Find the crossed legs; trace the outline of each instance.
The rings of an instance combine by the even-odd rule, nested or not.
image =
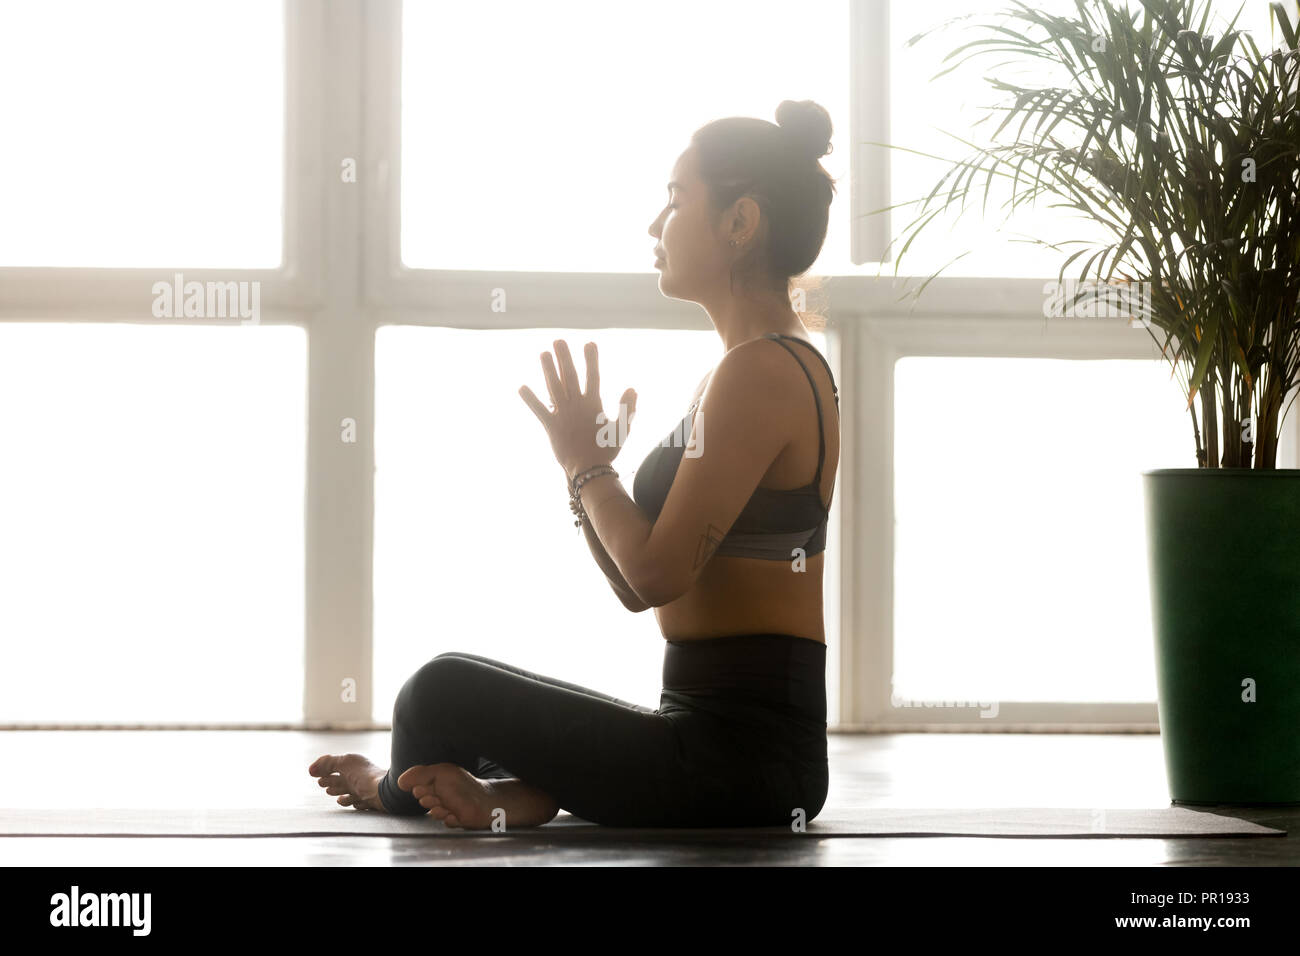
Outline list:
[[[424,664],[404,685],[394,702],[391,762],[386,772],[359,755],[322,756],[308,769],[342,804],[406,815],[430,813],[449,825],[481,828],[504,816],[505,826],[534,826],[548,821],[562,808],[595,823],[652,825],[663,818],[670,795],[665,788],[682,776],[676,732],[669,719],[657,711],[587,688],[472,654],[450,651]]]

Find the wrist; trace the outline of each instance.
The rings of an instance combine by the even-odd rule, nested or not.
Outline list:
[[[576,491],[577,496],[585,502],[591,500],[587,496],[591,491],[599,487],[604,487],[604,479],[618,480],[618,472],[612,470],[598,472],[582,480]]]
[[[582,490],[587,484],[605,477],[618,478],[618,473],[613,469],[612,464],[599,464],[589,468],[575,471],[568,481],[570,507],[575,516],[575,526],[580,525],[586,516],[582,494]]]
[[[575,479],[587,472],[604,467],[608,467],[612,468],[612,464],[608,462],[598,462],[573,468],[565,467],[566,480],[571,488]]]

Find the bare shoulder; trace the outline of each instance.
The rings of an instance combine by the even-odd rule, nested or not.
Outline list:
[[[777,342],[767,338],[758,338],[742,344],[728,351],[702,385],[704,401],[716,407],[723,403],[736,408],[748,408],[761,411],[766,415],[789,408],[792,391],[797,384],[791,376],[793,367],[784,354],[785,349]]]

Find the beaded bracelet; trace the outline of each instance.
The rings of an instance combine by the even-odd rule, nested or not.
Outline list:
[[[618,479],[618,474],[610,464],[596,466],[578,474],[569,481],[570,497],[570,508],[576,517],[575,527],[580,527],[582,522],[587,516],[581,500],[580,491],[581,487],[588,481],[609,473]]]

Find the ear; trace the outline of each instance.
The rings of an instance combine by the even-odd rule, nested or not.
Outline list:
[[[762,221],[761,207],[751,196],[742,196],[733,203],[731,213],[727,222],[727,237],[733,237],[740,236],[745,238],[747,247],[753,246],[756,232]]]

